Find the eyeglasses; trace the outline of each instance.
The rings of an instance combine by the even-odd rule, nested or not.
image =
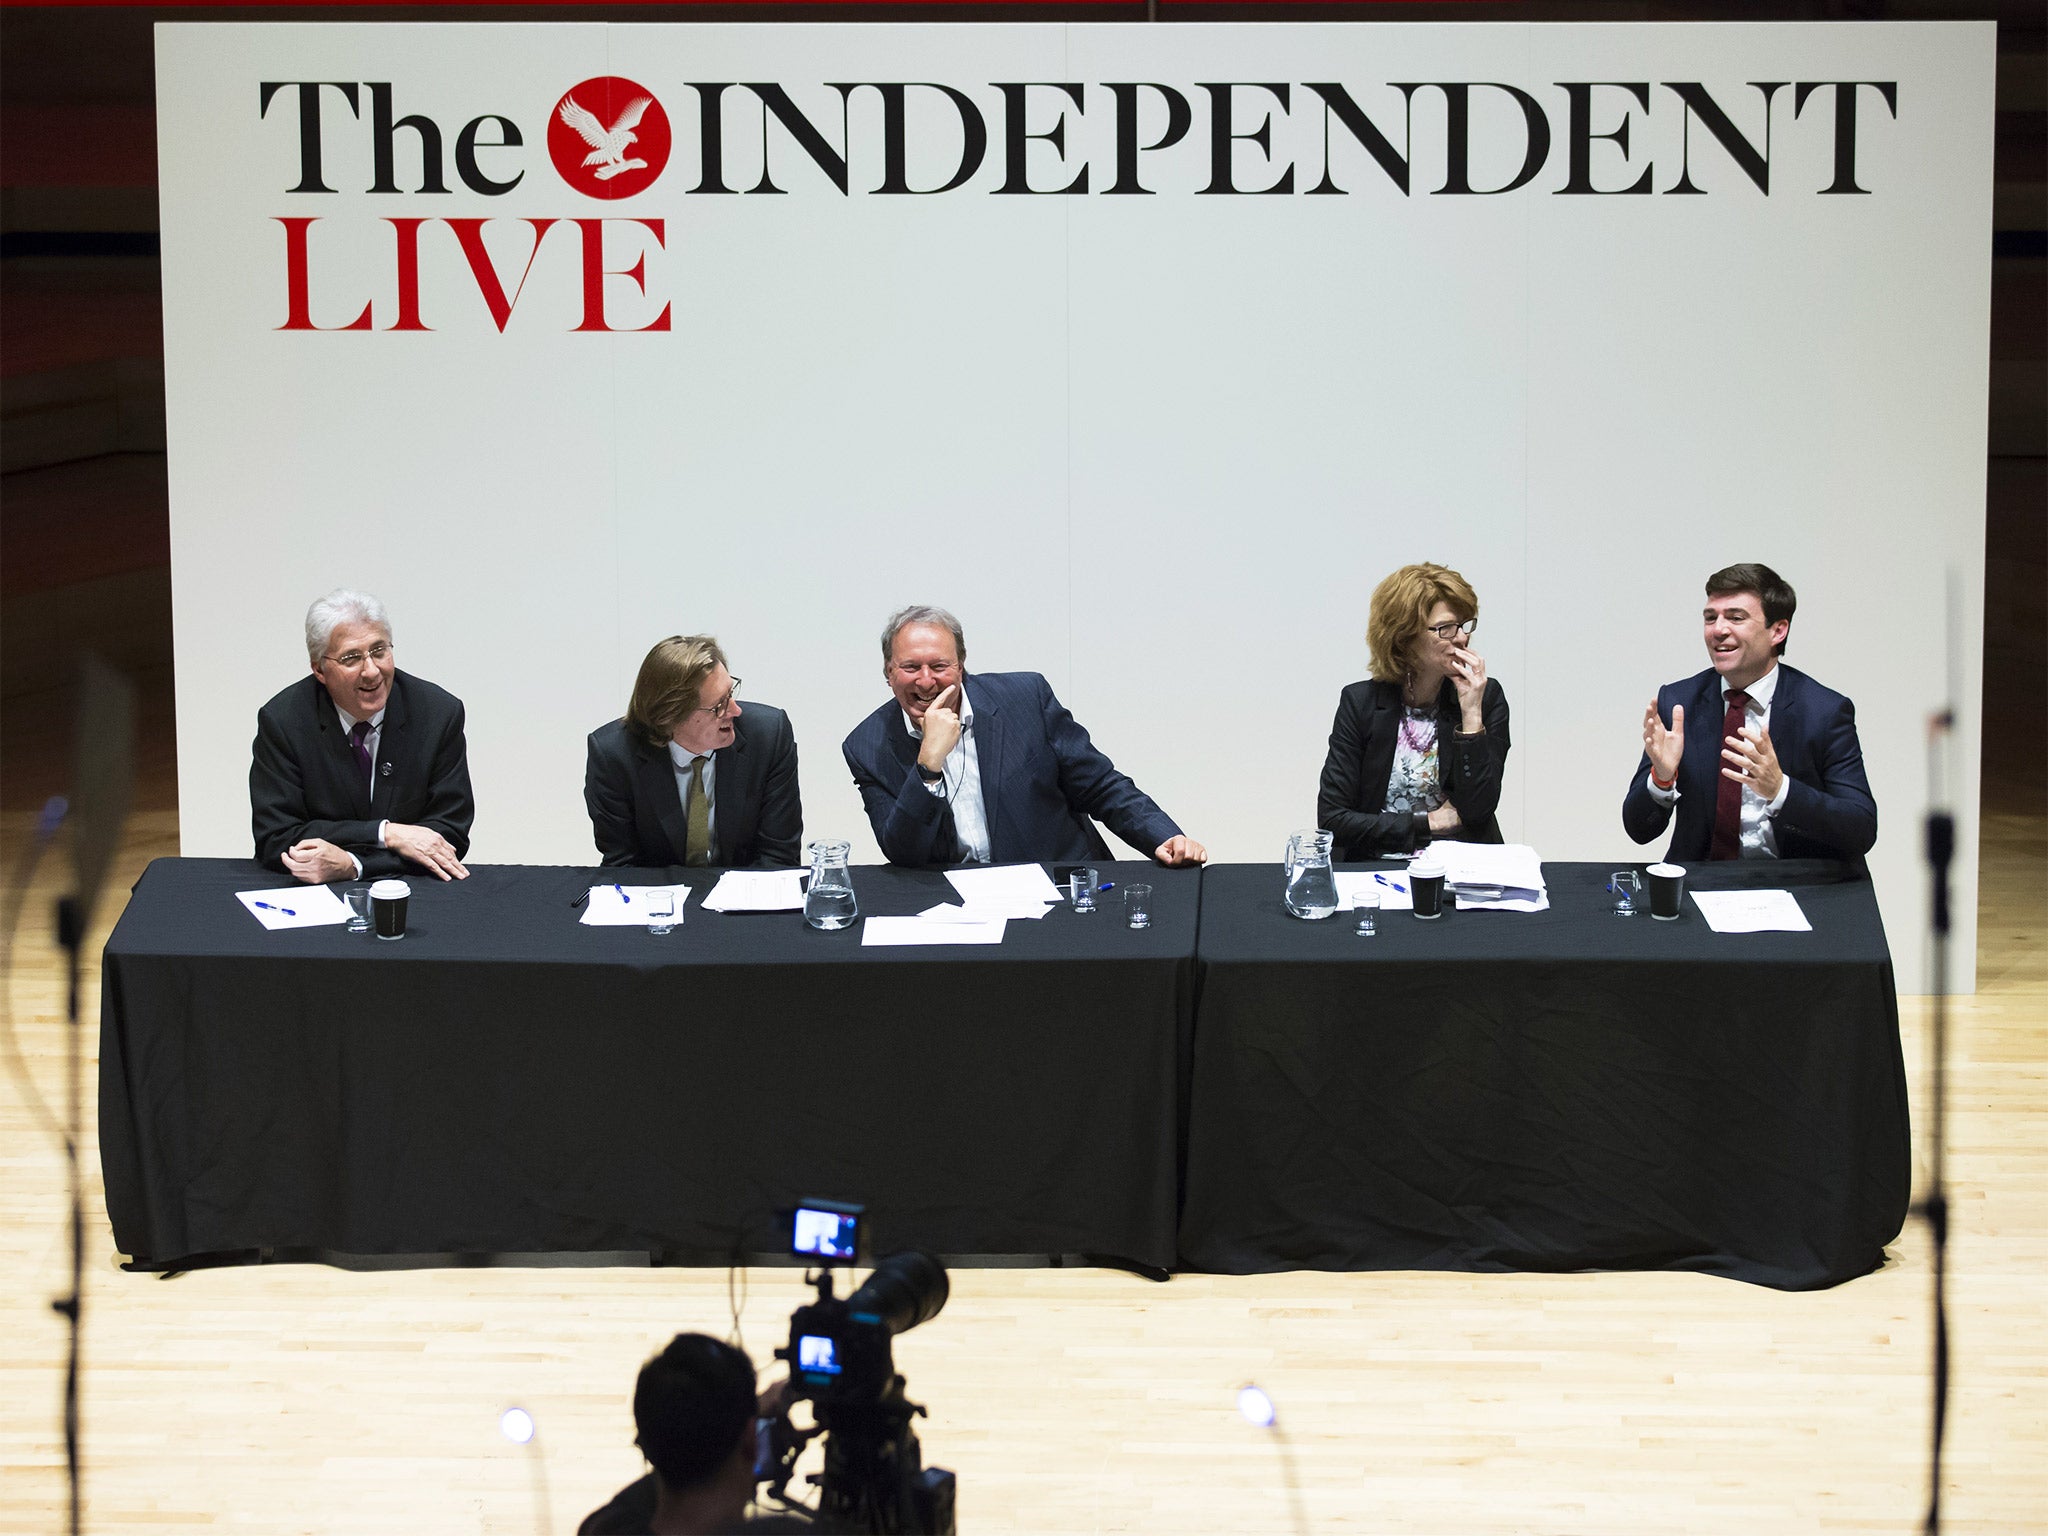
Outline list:
[[[1425,626],[1427,630],[1441,640],[1449,641],[1455,635],[1461,633],[1469,637],[1475,632],[1477,622],[1476,618],[1459,621],[1450,621],[1442,624]]]
[[[735,677],[723,699],[711,706],[700,706],[691,712],[710,712],[715,719],[724,719],[729,712],[734,702],[741,683],[740,679]]]
[[[382,664],[394,649],[390,643],[379,643],[365,650],[349,651],[338,656],[326,654],[323,659],[334,663],[343,669],[352,671],[360,668],[366,659]]]

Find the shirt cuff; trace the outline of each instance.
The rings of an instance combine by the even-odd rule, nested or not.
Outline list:
[[[353,879],[361,880],[364,872],[361,860],[354,853],[349,853],[354,869]]]
[[[1675,781],[1670,789],[1663,789],[1656,783],[1653,770],[1650,776],[1646,777],[1645,786],[1652,800],[1662,806],[1669,806],[1675,803],[1680,797]]]
[[[925,788],[933,797],[944,798],[946,786],[943,775],[940,779],[923,782]]]
[[[386,833],[390,824],[388,820],[380,821],[377,836],[378,845],[389,848],[386,839]]]
[[[1791,781],[1789,776],[1782,776],[1779,789],[1765,807],[1766,813],[1775,818],[1781,811],[1788,797]]]

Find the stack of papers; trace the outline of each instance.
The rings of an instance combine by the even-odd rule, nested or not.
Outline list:
[[[1037,920],[1065,898],[1039,864],[951,870],[946,876],[961,897],[961,904],[939,903],[912,917],[868,918],[863,925],[863,946],[898,946],[940,944],[1000,944],[1009,919]]]
[[[327,885],[300,885],[285,888],[235,893],[245,907],[266,929],[274,930],[347,923],[350,915],[347,905]]]
[[[691,891],[687,885],[665,886],[629,886],[606,884],[590,886],[580,923],[593,926],[645,926],[648,921],[646,897],[655,892],[668,892],[674,895],[674,923],[683,922],[683,910]]]
[[[1750,933],[1776,931],[1811,932],[1811,925],[1790,891],[1778,889],[1689,893],[1713,931],[1720,933]]]
[[[726,870],[701,903],[706,910],[723,913],[748,912],[796,911],[803,908],[806,871],[799,869],[779,869],[766,871]]]
[[[1446,887],[1455,897],[1458,910],[1504,910],[1530,912],[1547,910],[1549,904],[1539,856],[1531,846],[1516,844],[1484,844],[1455,841],[1432,842],[1430,849],[1446,867]]]

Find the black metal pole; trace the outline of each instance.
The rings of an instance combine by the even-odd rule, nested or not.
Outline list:
[[[82,906],[71,896],[58,901],[56,912],[57,938],[66,953],[68,980],[67,1075],[68,1110],[65,1143],[70,1199],[72,1282],[69,1296],[53,1303],[53,1309],[68,1320],[69,1344],[64,1396],[64,1426],[69,1494],[69,1532],[74,1536],[81,1532],[82,1475],[79,1424],[80,1364],[84,1266],[82,1181],[79,1164],[79,1147],[82,1134],[82,1057],[80,1027],[80,960],[84,937]]]

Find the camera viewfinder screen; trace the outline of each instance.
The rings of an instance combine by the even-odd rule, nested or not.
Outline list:
[[[800,1335],[798,1342],[798,1368],[802,1371],[837,1376],[841,1371],[835,1342],[830,1336]]]
[[[831,1261],[852,1262],[856,1259],[858,1218],[850,1214],[800,1206],[794,1213],[792,1248],[795,1253],[815,1256]]]

